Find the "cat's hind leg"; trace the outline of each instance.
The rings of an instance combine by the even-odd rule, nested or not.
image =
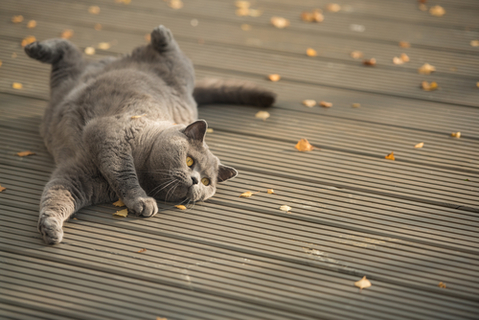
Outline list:
[[[162,53],[173,50],[179,50],[178,44],[176,42],[170,30],[164,26],[160,25],[153,30],[151,34],[151,44],[154,49],[160,53]]]

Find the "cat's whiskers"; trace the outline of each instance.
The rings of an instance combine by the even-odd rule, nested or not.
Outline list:
[[[164,189],[171,185],[174,181],[175,183],[175,179],[171,179],[166,182],[163,183],[153,189],[150,193],[154,192],[156,193],[152,196],[153,198],[160,192]],[[162,188],[158,190],[157,189],[159,188]],[[157,191],[155,192],[156,189]]]
[[[175,184],[172,186],[171,186],[166,195],[165,199],[165,203],[166,203],[168,198],[171,191],[176,189],[180,182],[179,180],[176,180],[176,184]]]

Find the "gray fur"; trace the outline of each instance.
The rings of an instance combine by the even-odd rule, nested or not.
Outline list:
[[[146,217],[154,216],[159,211],[155,199],[183,203],[207,200],[214,195],[217,183],[233,178],[238,174],[235,169],[225,166],[210,151],[204,141],[207,125],[204,120],[197,120],[197,105],[195,99],[207,103],[218,102],[245,103],[269,107],[274,101],[275,95],[252,84],[236,81],[206,80],[195,91],[193,66],[189,59],[182,53],[169,30],[161,25],[151,32],[152,44],[135,49],[130,55],[118,59],[110,58],[95,62],[83,61],[81,52],[67,40],[55,39],[32,43],[24,48],[30,57],[52,65],[51,83],[51,100],[41,127],[41,132],[48,150],[54,157],[57,167],[45,188],[41,200],[38,228],[47,244],[61,243],[63,237],[62,224],[75,212],[84,206],[111,201],[121,198],[131,212]],[[194,166],[188,167],[185,160],[188,156],[194,159]],[[204,185],[200,180],[205,177],[210,180],[210,185]],[[131,117],[145,115],[138,118]]]

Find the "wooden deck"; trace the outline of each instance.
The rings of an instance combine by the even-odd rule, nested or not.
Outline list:
[[[110,0],[0,0],[0,185],[7,189],[0,193],[0,319],[275,319],[477,319],[479,315],[479,101],[479,47],[471,46],[471,40],[479,40],[479,2],[475,0],[428,0],[426,6],[440,4],[447,12],[442,18],[419,10],[417,0],[336,0],[343,7],[338,13],[326,12],[321,24],[301,22],[300,12],[318,7],[324,9],[329,1],[297,0],[252,0],[252,7],[264,11],[260,17],[237,17],[233,1],[207,0],[184,0],[184,7],[176,11],[160,0],[133,0],[127,5]],[[208,145],[223,162],[240,170],[239,177],[221,186],[213,198],[184,212],[161,202],[162,213],[150,219],[112,217],[115,207],[109,204],[85,208],[66,224],[64,242],[56,246],[45,246],[36,229],[40,194],[54,166],[37,131],[47,101],[49,67],[27,58],[19,43],[30,34],[40,40],[56,37],[66,28],[75,31],[71,40],[81,48],[111,42],[110,50],[97,49],[95,58],[130,52],[158,23],[168,26],[195,65],[198,78],[209,76],[250,80],[276,91],[280,96],[266,121],[255,118],[257,108],[220,105],[202,106],[199,114],[215,130],[207,136]],[[306,154],[295,151],[294,145],[303,137],[319,148]],[[376,58],[378,64],[372,68],[349,56],[355,49],[363,52],[365,58]],[[277,29],[269,23],[271,16],[283,16],[292,22],[287,29]],[[332,108],[302,106],[304,99],[333,102]],[[423,80],[438,82],[439,90],[427,92],[419,87]],[[427,62],[438,70],[430,75],[418,74],[417,69]],[[353,284],[366,275],[373,285],[361,291]],[[392,58],[406,52],[411,62],[394,66]],[[279,82],[270,82],[265,77],[275,72],[283,76]],[[251,198],[238,198],[242,192],[262,190]],[[18,158],[17,151],[34,151],[36,155]],[[23,15],[24,21],[15,25],[11,21],[12,15]],[[97,16],[87,11],[93,4],[102,9]],[[306,48],[314,48],[319,56],[307,57]],[[278,210],[282,204],[293,207],[289,213]],[[37,20],[35,29],[26,28],[28,20]],[[399,41],[409,41],[411,48],[400,48]],[[21,90],[12,88],[12,82],[23,83]],[[384,159],[393,150],[396,161]],[[249,24],[251,31],[242,30],[241,24]],[[276,190],[274,196],[264,192],[269,188]],[[460,130],[459,140],[449,135]],[[413,147],[423,141],[423,149]],[[93,29],[100,22],[102,30]]]

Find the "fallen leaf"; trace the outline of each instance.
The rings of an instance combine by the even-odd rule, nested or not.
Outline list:
[[[22,151],[24,152],[19,152],[15,155],[22,157],[28,156],[31,155],[35,155],[35,153],[30,151]]]
[[[410,48],[410,46],[411,46],[409,42],[404,41],[400,41],[399,44],[400,47],[405,48]]]
[[[91,14],[95,14],[96,15],[100,13],[100,8],[97,6],[91,6],[88,8],[88,12]]]
[[[250,9],[248,8],[238,8],[235,12],[236,15],[240,17],[247,16],[251,15],[250,14]]]
[[[423,81],[421,84],[422,89],[426,91],[433,91],[437,89],[438,88],[438,84],[437,83],[433,81],[434,82],[428,83],[427,81]]]
[[[391,160],[393,161],[395,160],[394,153],[392,152],[386,156],[385,155],[385,159]]]
[[[3,63],[2,62],[0,59],[0,67],[1,67]]]
[[[306,51],[307,56],[308,56],[312,57],[317,56],[317,51],[311,48],[308,48]]]
[[[102,29],[102,25],[99,23],[97,23],[94,25],[94,29],[98,31],[100,31]]]
[[[275,193],[273,189],[267,189],[267,193],[270,194],[275,194]]]
[[[73,220],[79,220],[75,217],[73,217]]]
[[[94,55],[95,53],[95,48],[91,47],[86,47],[84,51],[86,53],[84,54],[90,55]]]
[[[318,104],[317,103],[315,100],[307,99],[308,100],[303,100],[302,103],[304,105],[311,108],[312,107],[313,107]]]
[[[410,60],[408,56],[409,55],[407,55],[404,53],[402,53],[400,57],[402,61],[407,62],[411,61]]]
[[[110,43],[106,42],[102,42],[98,44],[98,48],[102,50],[107,50],[111,47]]]
[[[144,38],[147,42],[151,42],[151,34],[145,34]]]
[[[432,72],[436,71],[436,68],[433,66],[427,63],[426,63],[418,69],[418,73],[421,74],[430,74]]]
[[[250,3],[249,1],[235,1],[235,6],[238,8],[249,8],[251,4]]]
[[[424,142],[421,142],[417,144],[413,147],[416,148],[422,148],[424,146]]]
[[[175,207],[181,210],[186,210],[187,209],[186,206],[182,205],[175,205]]]
[[[456,138],[460,138],[461,136],[461,132],[454,132],[450,134],[452,135],[451,136]]]
[[[2,192],[8,188],[2,187],[0,184],[0,192]]]
[[[286,205],[282,205],[279,209],[282,211],[289,212],[292,208],[290,206]]]
[[[21,23],[24,19],[25,18],[21,15],[14,15],[11,19],[12,22],[15,23]]]
[[[183,6],[184,5],[182,1],[180,0],[170,0],[169,4],[168,5],[170,8],[175,9],[181,9]]]
[[[333,3],[329,3],[331,4],[327,4],[326,9],[331,12],[339,12],[341,10],[341,6],[339,4]]]
[[[138,253],[142,253],[147,251],[147,249],[145,248],[143,248],[138,251],[136,252]]]
[[[303,21],[310,22],[321,22],[324,20],[324,16],[322,13],[321,9],[315,9],[311,12],[307,11],[303,11],[301,14],[301,18]]]
[[[376,59],[374,58],[370,58],[372,59],[367,60],[369,59],[363,60],[363,64],[369,66],[375,66],[376,64]]]
[[[251,25],[247,24],[243,24],[242,23],[241,28],[243,31],[248,31],[252,29]]]
[[[243,193],[238,197],[243,198],[248,198],[255,194],[260,193],[260,191],[254,193],[249,191]]]
[[[363,57],[363,53],[360,51],[354,51],[350,53],[350,56],[355,59],[359,59]]]
[[[117,207],[121,207],[125,206],[125,205],[121,199],[119,199],[119,200],[113,203],[113,205]]]
[[[213,133],[214,131],[214,129],[212,128],[207,128],[206,132],[209,133]]]
[[[404,62],[401,58],[395,57],[393,59],[393,63],[397,65],[400,65],[404,63]]]
[[[328,108],[332,107],[334,105],[330,102],[322,101],[320,101],[319,105],[323,107]]]
[[[280,80],[281,78],[282,77],[278,74],[270,74],[269,76],[268,74],[268,79],[273,82],[276,82]]]
[[[476,87],[479,88],[479,82],[476,82]],[[1,60],[0,62],[0,67],[1,65]]]
[[[31,29],[36,27],[37,26],[37,22],[34,20],[30,20],[27,24],[27,28]]]
[[[157,317],[156,320],[169,320],[167,318]]]
[[[357,108],[361,107],[360,103],[353,103],[352,106],[353,108]]]
[[[272,25],[276,27],[277,28],[281,29],[289,26],[290,25],[290,21],[289,20],[282,17],[281,17],[273,16],[270,21]]]
[[[143,115],[139,115],[131,116],[131,119],[137,119],[145,116],[148,114],[141,114]]]
[[[438,287],[442,288],[446,288],[446,284],[442,282],[439,282]]]
[[[479,40],[472,40],[471,42],[470,40],[470,45],[474,47],[478,47],[479,45]]]
[[[249,15],[252,17],[258,17],[262,15],[262,11],[257,9],[250,9],[249,11]]]
[[[74,34],[73,30],[69,29],[65,29],[61,34],[61,38],[66,39],[70,39],[73,35]]]
[[[362,290],[362,289],[371,287],[372,284],[371,283],[366,277],[365,275],[362,279],[354,283],[354,285]]]
[[[317,147],[312,146],[307,139],[301,138],[295,146],[296,149],[302,152],[307,152],[311,151]]]
[[[13,83],[12,84],[12,88],[15,89],[22,89],[23,87],[23,85],[21,83],[15,82]]]
[[[124,209],[119,211],[118,211],[112,214],[113,216],[126,217],[128,216],[128,209]]]
[[[25,37],[22,41],[21,44],[22,47],[26,47],[25,46],[36,41],[36,38],[35,37],[30,35],[30,36]]]
[[[270,115],[267,111],[260,111],[255,114],[256,119],[257,118],[261,118],[264,121],[271,116]]]
[[[433,16],[439,17],[443,16],[446,12],[444,8],[438,5],[434,6],[429,9],[429,13]]]
[[[419,5],[419,9],[422,11],[427,11],[428,9],[428,8],[424,3],[420,3]]]
[[[122,3],[126,5],[130,4],[131,0],[115,0],[116,3]]]

